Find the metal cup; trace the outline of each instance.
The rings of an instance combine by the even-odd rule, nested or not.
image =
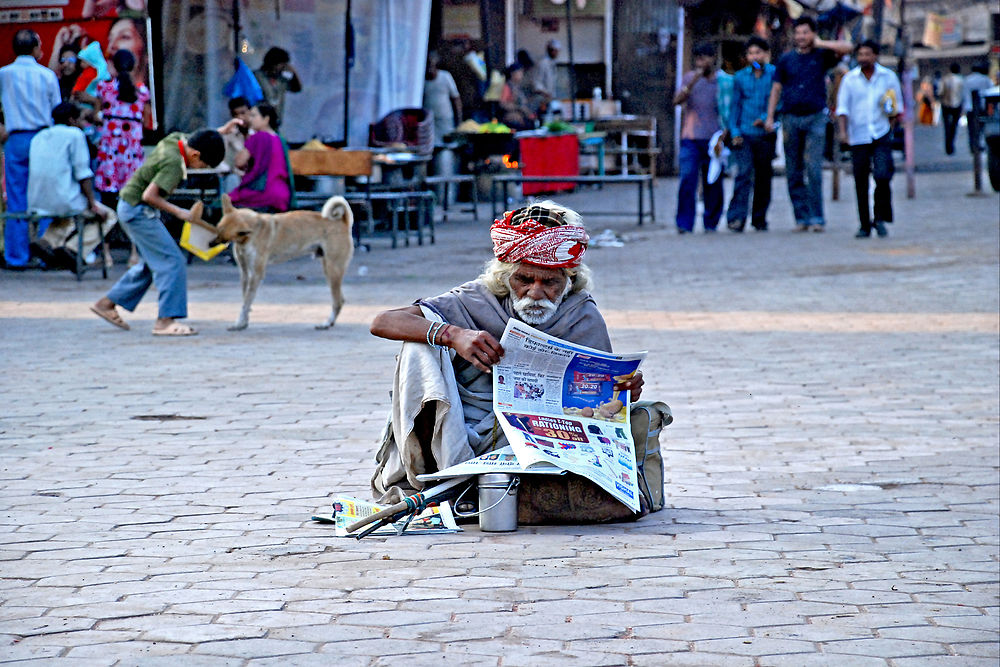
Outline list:
[[[480,529],[485,532],[511,532],[517,530],[517,485],[518,479],[513,475],[501,473],[490,473],[479,476],[478,488],[480,513],[479,520]]]

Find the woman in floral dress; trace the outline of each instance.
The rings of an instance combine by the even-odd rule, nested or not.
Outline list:
[[[135,66],[135,59],[131,52],[121,49],[114,54],[112,60],[117,75],[115,79],[98,84],[97,91],[104,122],[100,132],[98,151],[98,166],[95,177],[95,188],[103,193],[118,193],[142,163],[144,158],[142,144],[143,126],[151,114],[148,104],[150,93],[144,84],[134,85],[131,73]]]

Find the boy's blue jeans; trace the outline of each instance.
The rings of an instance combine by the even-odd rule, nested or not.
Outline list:
[[[706,230],[715,230],[723,210],[723,184],[721,176],[712,184],[707,183],[707,177],[710,160],[708,153],[709,140],[682,139],[680,144],[679,159],[680,179],[676,219],[677,229],[689,232],[693,230],[696,212],[696,205],[699,180],[702,186],[704,202],[703,225]]]
[[[158,305],[158,318],[187,318],[186,268],[186,258],[162,222],[159,211],[144,204],[132,205],[120,199],[117,208],[118,217],[122,226],[135,245],[141,258],[140,262],[128,270],[107,294],[107,298],[129,311],[134,311],[148,289],[154,282],[159,292]]]

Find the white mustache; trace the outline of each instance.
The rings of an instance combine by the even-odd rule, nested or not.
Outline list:
[[[517,298],[513,298],[513,304],[515,311],[527,324],[541,324],[549,320],[555,313],[558,308],[558,304],[552,300],[546,299],[533,299],[529,297]]]
[[[512,301],[515,311],[525,323],[533,325],[543,324],[553,317],[562,301],[570,291],[572,287],[572,282],[568,279],[558,301],[547,299],[533,299],[527,296],[518,299],[511,290]]]

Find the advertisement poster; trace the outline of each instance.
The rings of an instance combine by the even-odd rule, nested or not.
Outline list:
[[[132,76],[136,83],[144,83],[154,95],[150,32],[146,0],[0,0],[0,66],[8,64],[15,58],[12,43],[17,30],[28,28],[38,33],[41,41],[42,56],[40,63],[55,71],[64,90],[81,91],[95,77],[96,70],[77,58],[75,66],[65,54],[76,55],[89,46],[103,54],[111,75],[115,74],[111,60],[117,50],[124,49],[132,52],[136,63]],[[155,98],[150,103],[155,115]]]

